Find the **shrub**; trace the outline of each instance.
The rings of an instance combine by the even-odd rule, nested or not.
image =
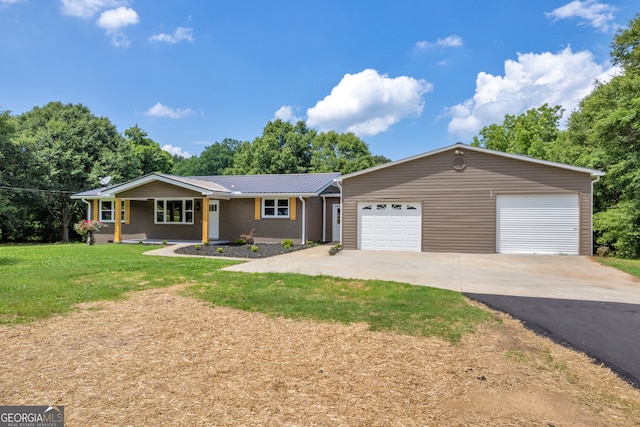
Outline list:
[[[204,246],[209,246],[210,242],[208,241],[206,241],[202,244],[204,244]]]
[[[167,244],[167,240],[163,240],[162,242],[163,243],[161,244],[166,246]]]
[[[341,249],[342,251],[342,245],[338,244],[330,248],[329,253],[331,256],[336,255]]]
[[[596,251],[597,256],[604,257],[608,256],[609,254],[609,250],[610,250],[608,246],[599,246]]]
[[[234,243],[238,245],[242,245],[246,244],[246,240],[244,239],[236,239]]]
[[[253,245],[251,248],[252,253],[253,252],[257,252],[259,248],[258,247],[257,245]]]
[[[286,239],[282,241],[282,246],[288,249],[293,245],[293,241],[290,239]]]
[[[218,247],[217,250],[218,253],[222,253],[223,251],[224,250],[220,247]]]
[[[195,247],[195,250],[200,250],[201,246],[198,244],[197,244],[193,247]]]

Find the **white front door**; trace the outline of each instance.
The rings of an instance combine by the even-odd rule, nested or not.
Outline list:
[[[332,221],[332,242],[340,242],[341,236],[341,204],[333,204]]]
[[[211,200],[209,206],[209,240],[215,240],[219,239],[219,200]]]

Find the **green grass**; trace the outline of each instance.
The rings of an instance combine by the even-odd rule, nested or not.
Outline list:
[[[613,258],[609,258],[599,257],[597,260],[604,264],[618,269],[628,273],[637,277],[640,277],[640,260],[633,260]]]
[[[173,258],[141,255],[154,247],[138,245],[100,245],[90,246],[79,244],[65,245],[34,245],[0,246],[0,323],[10,324],[27,322],[71,311],[74,305],[82,302],[122,298],[127,291],[163,287],[196,280],[206,279],[207,275],[221,267],[235,263],[230,261],[194,258]]]
[[[183,291],[187,295],[197,297],[214,304],[232,307],[244,310],[264,313],[271,316],[347,323],[366,322],[372,331],[383,330],[418,336],[436,336],[454,342],[458,341],[463,335],[474,330],[479,323],[491,318],[488,312],[471,306],[462,294],[451,291],[392,282],[371,280],[367,281],[353,280],[322,276],[309,276],[297,274],[258,273],[252,274],[225,272],[219,272],[211,283],[192,286]]]
[[[461,293],[392,282],[347,280],[330,277],[267,273],[255,274],[219,271],[221,267],[237,263],[216,258],[157,257],[142,255],[151,247],[139,245],[60,245],[0,246],[0,324],[15,324],[29,322],[74,310],[75,305],[83,302],[124,298],[126,292],[186,283],[191,285],[184,290],[184,295],[200,298],[212,303],[274,316],[346,323],[367,322],[372,330],[383,330],[412,335],[435,336],[454,342],[492,316],[488,312],[471,306]]]

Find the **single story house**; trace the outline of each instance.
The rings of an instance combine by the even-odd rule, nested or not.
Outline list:
[[[528,253],[590,255],[592,251],[592,208],[593,184],[604,174],[599,171],[490,150],[458,143],[450,146],[349,174],[327,173],[268,175],[184,177],[153,173],[124,183],[76,194],[72,198],[83,200],[88,205],[87,216],[114,225],[95,235],[97,243],[145,240],[233,241],[255,228],[255,242],[278,242],[288,238],[297,243],[308,241],[340,241],[345,249],[485,253]]]
[[[342,226],[342,243],[345,249],[483,253],[524,253],[592,255],[592,207],[593,185],[604,172],[459,144],[338,177],[337,182],[341,188]]]
[[[96,243],[132,241],[200,241],[204,242],[235,241],[242,235],[254,230],[255,242],[280,242],[284,239],[291,239],[295,243],[310,241],[330,241],[340,237],[332,234],[339,230],[334,213],[334,206],[339,206],[339,191],[334,181],[340,173],[324,173],[273,175],[218,176],[183,177],[157,173],[152,173],[130,181],[111,186],[74,194],[71,198],[83,200],[87,205],[87,218],[101,221],[110,225],[95,234]]]

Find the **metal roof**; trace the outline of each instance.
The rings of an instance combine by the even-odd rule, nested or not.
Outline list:
[[[115,197],[116,194],[147,183],[153,181],[160,181],[199,191],[204,195],[210,195],[214,193],[221,193],[227,196],[247,197],[263,195],[318,195],[333,183],[335,179],[339,177],[340,173],[279,174],[220,176],[198,176],[186,177],[166,174],[152,173],[139,178],[122,183],[74,194],[71,198],[104,197]]]

